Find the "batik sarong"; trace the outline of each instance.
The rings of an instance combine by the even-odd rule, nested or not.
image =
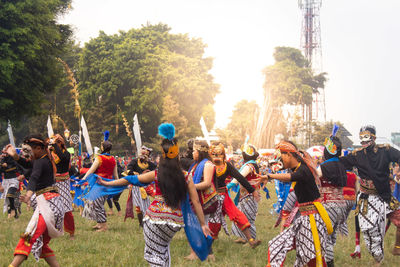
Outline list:
[[[4,191],[0,198],[1,199],[5,199],[4,202],[3,209],[3,213],[7,212],[8,208],[9,204],[10,205],[7,194],[8,194],[10,189],[12,188],[15,190],[12,190],[14,196],[14,191],[15,193],[15,198],[17,197],[16,193],[18,190],[19,186],[19,182],[17,178],[11,178],[9,179],[3,179],[2,184],[3,189],[4,187]]]
[[[143,231],[145,243],[144,256],[145,260],[149,263],[150,266],[158,266],[167,267],[171,266],[170,243],[172,239],[176,232],[180,230],[182,226],[172,225],[165,223],[154,223],[149,220],[144,220]]]
[[[250,223],[250,227],[249,227],[251,238],[256,239],[256,229],[255,222],[258,210],[258,204],[257,202],[251,194],[248,194],[243,197],[241,197],[239,201],[238,208],[247,218],[248,222]],[[232,226],[232,234],[246,240],[246,238],[244,234],[235,223]]]
[[[146,192],[145,189],[137,186],[132,186],[132,198],[133,206],[139,207],[141,212],[144,214],[145,214],[147,210],[151,203],[149,197],[148,197]]]

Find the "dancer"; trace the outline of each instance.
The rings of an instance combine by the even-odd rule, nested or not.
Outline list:
[[[118,179],[118,174],[116,162],[114,157],[109,154],[112,148],[112,143],[108,139],[108,131],[106,131],[104,141],[101,145],[101,154],[97,156],[95,160],[90,168],[86,173],[82,179],[80,184],[84,183],[87,177],[93,173],[98,175],[98,176],[110,179]],[[83,213],[83,217],[96,221],[97,223],[93,228],[98,232],[102,232],[107,231],[107,217],[104,206],[106,200],[108,196],[102,196],[93,201],[88,201],[85,205]]]
[[[64,230],[70,234],[70,238],[74,240],[75,227],[73,214],[72,213],[73,209],[72,205],[73,201],[70,190],[70,178],[69,174],[70,164],[70,160],[71,154],[66,150],[65,142],[63,138],[60,134],[56,134],[50,138],[50,149],[53,158],[56,164],[57,169],[56,178],[55,176],[56,183],[55,185],[59,193],[61,198],[64,205],[64,211],[66,212],[64,216]]]
[[[301,216],[294,221],[292,225],[270,241],[268,251],[268,261],[267,266],[282,266],[288,252],[293,249],[296,249],[296,260],[294,266],[323,266],[328,233],[331,233],[332,227],[328,214],[320,202],[318,202],[320,195],[317,184],[319,180],[316,173],[315,167],[311,158],[308,154],[300,152],[292,142],[288,141],[281,141],[276,147],[278,156],[280,154],[285,169],[292,169],[293,173],[279,174],[269,174],[265,176],[261,176],[261,181],[265,181],[268,179],[276,179],[286,182],[296,182],[294,189],[299,205]]]
[[[16,204],[19,187],[19,182],[17,178],[17,166],[15,162],[12,157],[4,153],[3,153],[1,157],[0,168],[0,176],[2,172],[4,174],[4,178],[2,182],[3,192],[1,199],[5,199],[4,202],[3,213],[7,212],[9,220],[11,217],[18,218],[18,212],[16,208]]]
[[[366,245],[369,252],[374,258],[375,262],[375,266],[379,266],[384,257],[383,244],[387,216],[397,228],[395,245],[392,251],[392,255],[400,255],[400,212],[399,208],[400,204],[392,195],[389,180],[389,162],[400,163],[400,151],[393,148],[388,145],[379,145],[375,144],[376,134],[375,126],[367,125],[360,128],[360,139],[363,147],[354,151],[350,154],[339,159],[347,169],[357,168],[360,179],[360,191],[357,197],[357,203],[356,214],[358,217],[360,229],[363,234]]]
[[[213,239],[217,239],[222,224],[224,227],[225,232],[229,235],[224,217],[226,215],[228,215],[230,220],[234,222],[246,238],[245,244],[248,240],[251,247],[254,248],[258,246],[262,241],[252,239],[249,228],[250,228],[250,224],[247,218],[235,205],[229,196],[227,190],[226,185],[234,178],[256,199],[260,198],[259,192],[253,188],[250,184],[230,163],[226,161],[225,149],[222,143],[221,143],[211,145],[209,153],[216,168],[216,184],[218,195],[218,207],[215,213],[211,214],[208,224],[212,232]]]
[[[184,225],[180,205],[189,193],[190,198],[197,216],[200,222],[204,235],[209,235],[210,231],[205,221],[204,217],[195,187],[190,176],[185,177],[179,163],[177,139],[171,133],[176,131],[169,131],[166,134],[162,127],[173,128],[172,124],[166,125],[164,124],[159,127],[159,134],[164,137],[161,143],[163,156],[160,160],[158,170],[145,173],[140,175],[128,176],[115,181],[107,182],[102,180],[98,182],[105,185],[114,186],[126,185],[130,183],[134,184],[141,183],[150,183],[155,181],[156,195],[155,199],[147,210],[144,219],[143,231],[145,242],[144,257],[151,266],[171,266],[171,261],[169,245],[173,237]]]
[[[259,155],[254,146],[250,144],[245,144],[242,150],[242,155],[244,163],[240,169],[240,174],[245,177],[255,190],[258,191],[260,187],[258,182],[258,178],[259,168],[256,161]],[[245,214],[250,224],[250,231],[251,237],[254,241],[256,238],[256,229],[255,222],[258,211],[258,204],[260,197],[254,197],[260,194],[251,194],[247,189],[242,186],[238,194],[239,194],[238,209]],[[246,238],[244,234],[239,228],[236,224],[232,226],[232,234],[239,238],[234,242],[241,243],[246,243]],[[234,179],[233,183],[238,183]]]
[[[24,139],[25,144],[30,146],[33,154],[33,158],[31,162],[27,161],[23,158],[19,157],[15,149],[12,145],[7,145],[4,151],[25,168],[32,168],[26,195],[22,196],[21,200],[34,208],[34,213],[14,252],[14,258],[9,266],[16,267],[26,260],[30,252],[34,255],[35,259],[39,261],[39,257],[44,258],[47,263],[53,267],[58,267],[59,265],[53,251],[49,247],[50,238],[60,237],[63,233],[62,227],[64,214],[63,206],[60,196],[57,192],[57,189],[53,186],[55,182],[54,177],[56,171],[56,167],[48,149],[48,143],[39,135],[32,135]]]
[[[139,158],[134,159],[128,164],[127,169],[129,175],[140,174],[150,171],[156,170],[156,165],[149,160],[152,149],[142,145]],[[132,201],[133,206],[136,206],[136,211],[138,218],[139,226],[143,228],[143,212],[146,212],[150,204],[150,200],[147,193],[145,188],[138,187],[136,186],[132,186],[132,189],[127,201],[129,202]],[[127,207],[129,207],[131,203],[127,203]],[[150,186],[150,191],[154,187]],[[127,218],[131,216],[126,215]]]
[[[206,141],[202,140],[195,140],[193,147],[193,158],[194,162],[189,169],[189,174],[193,179],[194,185],[198,193],[200,203],[206,216],[206,220],[208,220],[209,215],[215,212],[218,206],[218,194],[215,189],[215,185],[214,181],[215,177],[215,165],[213,164],[209,154],[209,147]],[[193,260],[197,259],[195,252],[191,249],[191,253],[184,258],[187,260]],[[209,257],[210,260],[216,260],[211,250]]]
[[[321,196],[321,201],[328,214],[332,224],[333,230],[332,234],[328,236],[326,244],[327,243],[325,259],[328,267],[334,267],[334,246],[336,243],[336,237],[338,228],[347,221],[348,212],[345,200],[343,194],[343,188],[347,182],[347,174],[343,165],[338,158],[342,152],[342,145],[340,139],[336,135],[338,127],[335,125],[331,136],[326,138],[323,152],[325,161],[318,167],[317,172],[320,178],[321,187],[319,188]]]

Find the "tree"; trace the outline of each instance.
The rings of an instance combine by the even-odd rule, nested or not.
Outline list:
[[[265,78],[264,87],[264,101],[257,124],[257,130],[254,137],[255,143],[258,147],[273,147],[275,135],[279,133],[286,135],[286,124],[284,120],[282,109],[284,105],[299,106],[303,106],[303,119],[306,114],[308,130],[310,130],[312,98],[312,94],[319,91],[317,90],[323,87],[326,80],[326,72],[315,76],[307,61],[298,49],[287,47],[276,47],[274,54],[275,64],[264,69]]]
[[[259,111],[259,107],[255,101],[242,100],[235,104],[233,112],[229,123],[225,129],[219,129],[217,132],[223,142],[231,146],[235,149],[240,148],[243,144],[247,135],[252,136],[254,135],[255,128],[257,121],[256,121]],[[249,141],[252,142],[252,140]]]
[[[25,114],[34,115],[42,113],[46,94],[54,91],[61,79],[62,69],[56,58],[62,55],[71,34],[70,26],[56,23],[57,17],[66,12],[71,0],[42,0],[28,1],[21,0],[19,1],[0,1],[0,72],[1,76],[0,83],[0,120],[5,121],[10,118],[14,122],[22,118]]]
[[[121,121],[115,107],[119,105],[127,118],[131,118],[137,112],[145,143],[156,136],[158,125],[167,118],[175,116],[183,126],[187,120],[187,127],[185,131],[177,130],[185,138],[196,136],[201,133],[198,123],[202,115],[208,117],[208,122],[213,122],[214,113],[212,107],[218,88],[209,72],[212,66],[212,58],[203,58],[205,45],[200,39],[192,39],[184,34],[171,34],[169,26],[162,24],[144,26],[139,29],[132,29],[126,32],[120,31],[119,34],[110,35],[100,32],[99,36],[85,44],[79,66],[78,76],[80,81],[79,90],[82,102],[82,111],[94,132],[101,132],[104,127],[115,128]],[[167,114],[171,108],[168,104],[175,107],[171,115]]]

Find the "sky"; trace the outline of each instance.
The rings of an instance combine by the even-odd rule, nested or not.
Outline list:
[[[75,31],[75,38],[82,44],[98,36],[100,30],[108,34],[114,34],[121,30],[127,31],[132,28],[138,28],[148,23],[155,24],[160,22],[169,25],[172,33],[188,33],[190,37],[200,38],[208,45],[204,56],[215,58],[211,73],[221,88],[214,107],[216,112],[216,127],[224,127],[229,121],[234,105],[242,99],[255,100],[261,105],[263,97],[263,78],[262,71],[266,66],[275,64],[272,55],[276,46],[288,46],[300,49],[301,26],[302,16],[297,0],[150,0],[143,1],[131,0],[74,0],[70,11],[60,18],[60,22],[71,24]],[[322,0],[321,13],[322,59],[323,71],[328,73],[328,81],[325,88],[327,120],[341,121],[351,133],[354,141],[358,142],[358,133],[361,125],[372,124],[376,126],[378,136],[390,138],[391,132],[400,132],[400,127],[397,122],[398,104],[400,98],[398,66],[400,61],[400,17],[397,13],[400,9],[400,1],[396,0],[336,0],[326,1]]]

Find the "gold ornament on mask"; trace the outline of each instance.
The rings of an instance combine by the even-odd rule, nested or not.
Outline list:
[[[246,154],[249,156],[253,156],[255,153],[255,149],[252,145],[246,144],[243,145],[241,150]]]

